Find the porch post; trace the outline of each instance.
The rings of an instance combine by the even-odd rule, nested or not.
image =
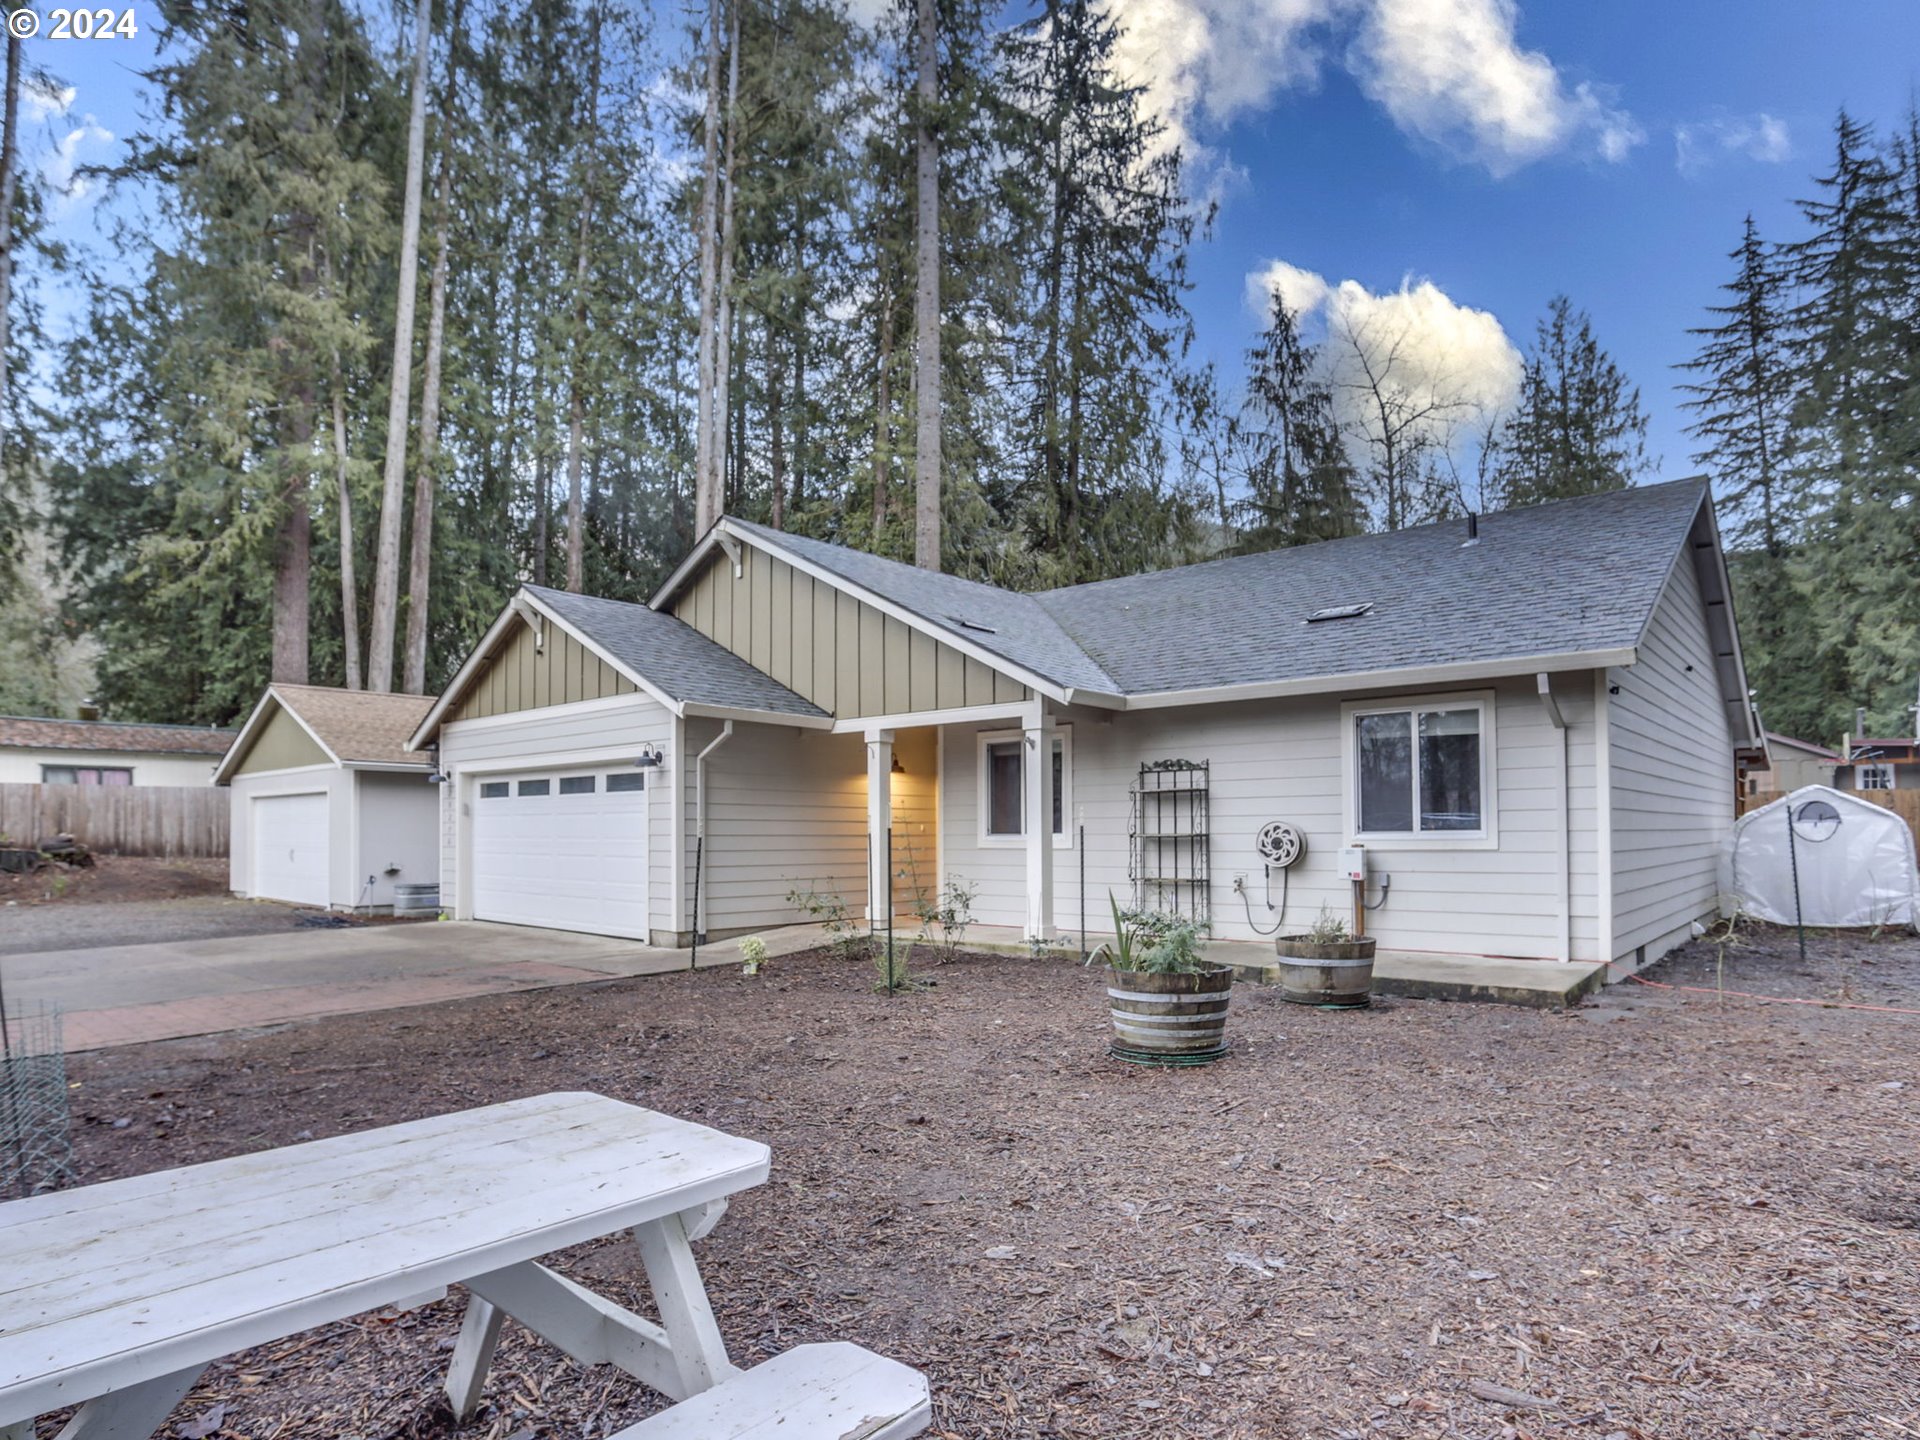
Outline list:
[[[892,816],[891,789],[894,731],[885,729],[871,729],[866,732],[868,817],[867,916],[872,923],[884,923],[890,914],[892,881],[887,861],[888,831]]]
[[[1026,861],[1027,940],[1044,943],[1053,939],[1053,780],[1052,751],[1054,735],[1053,719],[1042,702],[1036,700],[1023,723],[1023,821]]]

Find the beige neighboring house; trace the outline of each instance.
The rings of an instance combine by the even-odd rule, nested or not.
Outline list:
[[[0,718],[0,783],[74,784],[92,786],[204,786],[236,737],[232,730],[188,726],[9,716]]]
[[[1834,786],[1837,767],[1843,762],[1840,754],[1823,746],[1767,730],[1765,737],[1768,768],[1750,770],[1747,775],[1747,792],[1749,796],[1769,799],[1793,792],[1808,785]]]
[[[973,918],[1041,941],[1107,927],[1107,896],[1202,916],[1220,939],[1246,940],[1351,912],[1353,871],[1365,876],[1368,930],[1384,946],[1437,953],[1645,963],[1717,910],[1719,854],[1734,822],[1736,764],[1760,754],[1713,511],[1703,483],[1678,482],[1031,594],[1003,590],[727,517],[719,520],[647,605],[523,586],[453,678],[410,742],[443,771],[441,906],[457,916],[683,943],[807,920],[791,892],[837,892],[854,914],[909,916],[948,881],[974,886]]]
[[[396,883],[434,883],[438,877],[438,798],[428,757],[405,750],[405,742],[432,706],[434,697],[374,693],[275,683],[263,694],[213,778],[231,790],[231,889],[235,895],[375,914],[392,910]]]

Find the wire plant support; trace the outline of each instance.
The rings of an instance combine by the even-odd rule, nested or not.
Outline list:
[[[1142,763],[1130,800],[1130,874],[1135,908],[1178,915],[1203,928],[1211,923],[1210,804],[1210,762],[1168,759]]]
[[[59,1188],[75,1179],[69,1124],[69,1107],[61,1012],[54,1003],[8,1005],[0,990],[0,1197],[21,1198]]]

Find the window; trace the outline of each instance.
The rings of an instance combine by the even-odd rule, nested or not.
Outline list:
[[[562,777],[559,781],[559,794],[564,795],[592,794],[596,789],[596,777],[590,776],[572,776]]]
[[[1889,791],[1895,788],[1893,764],[1888,763],[1856,764],[1856,788],[1861,791]]]
[[[506,798],[509,793],[509,783],[504,781],[482,783],[480,787],[480,795],[483,799]]]
[[[644,790],[645,772],[634,771],[610,773],[607,777],[606,791],[610,793],[632,792]]]
[[[547,779],[523,780],[518,782],[517,791],[518,796],[548,796],[551,792],[551,781]]]
[[[1026,747],[1022,732],[992,732],[980,736],[980,840],[987,844],[1017,844],[1026,834],[1024,775]],[[1071,811],[1071,727],[1058,727],[1055,731],[1052,755],[1052,832],[1056,846],[1064,848],[1073,843],[1066,820]]]
[[[132,768],[115,767],[53,765],[42,765],[42,783],[118,787],[132,786]]]
[[[1490,787],[1491,707],[1486,696],[1447,696],[1383,706],[1347,706],[1350,830],[1359,839],[1490,840],[1493,834]]]

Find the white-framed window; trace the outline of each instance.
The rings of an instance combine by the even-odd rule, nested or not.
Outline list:
[[[1856,788],[1862,791],[1892,791],[1895,787],[1894,766],[1890,763],[1864,763],[1855,766]]]
[[[56,765],[42,765],[42,783],[110,787],[131,787],[133,772],[130,767],[119,767]]]
[[[978,840],[984,846],[1016,846],[1024,844],[1027,820],[1024,765],[1028,754],[1023,730],[980,732],[977,738],[978,802]],[[1068,818],[1072,813],[1072,726],[1056,726],[1053,732],[1053,756],[1052,831],[1055,848],[1071,848],[1073,840]]]
[[[1344,809],[1347,833],[1358,843],[1429,846],[1469,845],[1490,846],[1496,841],[1496,802],[1494,782],[1494,701],[1490,691],[1343,704]]]

